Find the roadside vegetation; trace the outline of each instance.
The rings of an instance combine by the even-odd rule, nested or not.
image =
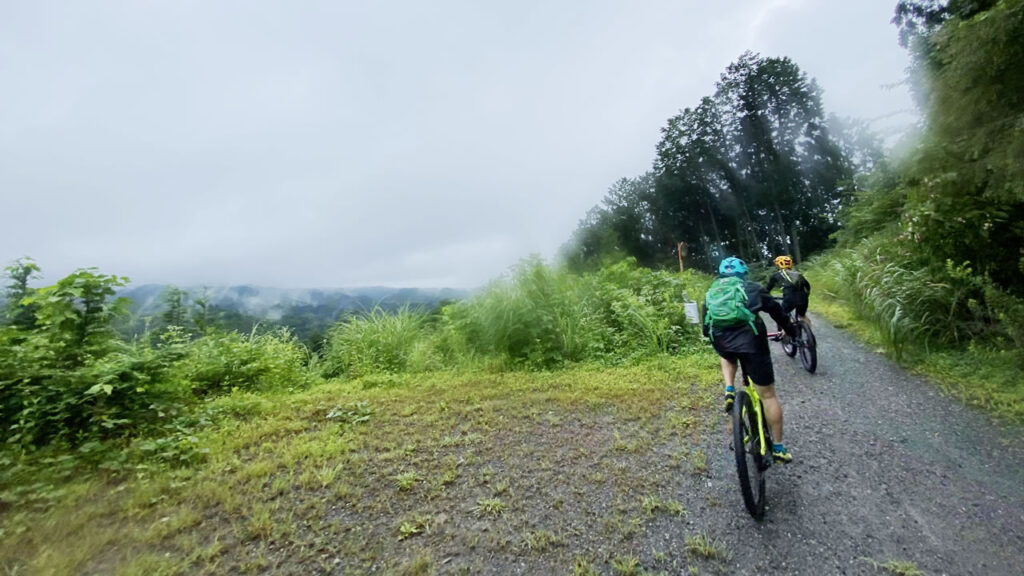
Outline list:
[[[542,566],[566,571],[586,551],[586,562],[602,565],[627,552],[645,567],[685,562],[630,547],[630,540],[664,518],[685,516],[685,506],[671,496],[672,475],[690,466],[698,475],[707,469],[702,452],[689,450],[686,440],[702,427],[698,415],[716,394],[716,364],[695,326],[686,322],[682,295],[701,293],[709,280],[705,275],[652,272],[625,261],[592,274],[574,275],[530,258],[470,299],[430,311],[374,312],[334,326],[320,355],[309,353],[287,330],[228,332],[203,320],[202,309],[180,309],[181,294],[171,291],[159,328],[130,339],[115,330],[127,304],[111,297],[127,279],[82,269],[50,286],[33,288],[28,281],[40,270],[27,258],[8,268],[6,323],[0,329],[0,375],[4,440],[0,478],[0,558],[11,573],[204,573],[323,570],[326,566],[357,573],[371,570],[426,572],[462,550],[485,550],[499,565],[526,551]],[[662,466],[638,478],[630,461],[654,452]],[[572,538],[572,557],[563,543]]]
[[[0,344],[0,571],[12,574],[131,574],[309,572],[428,574],[439,570],[502,573],[527,561],[536,573],[697,573],[726,561],[728,553],[713,536],[693,526],[681,554],[636,544],[698,506],[718,505],[671,491],[680,473],[699,477],[707,471],[707,455],[689,442],[709,432],[701,416],[718,396],[718,360],[686,317],[684,300],[701,298],[718,258],[736,253],[755,265],[782,251],[809,263],[813,308],[898,360],[933,377],[949,392],[1007,418],[1024,422],[1024,172],[1024,67],[1024,0],[991,2],[898,2],[897,19],[924,83],[916,85],[928,122],[920,141],[905,158],[885,158],[873,139],[825,115],[817,84],[788,59],[745,54],[726,70],[713,95],[667,121],[651,172],[619,182],[583,221],[564,251],[565,267],[527,259],[472,297],[433,309],[374,310],[337,323],[311,348],[285,329],[238,331],[217,322],[203,302],[170,289],[161,316],[139,323],[113,295],[129,280],[86,268],[45,287],[34,287],[40,268],[28,258],[8,266]],[[913,574],[913,566],[888,562],[883,569]]]
[[[666,122],[651,171],[639,177],[619,180],[581,222],[565,252],[569,265],[582,271],[627,254],[652,267],[684,265],[711,271],[719,258],[733,254],[768,267],[777,254],[791,254],[814,283],[811,307],[863,336],[893,358],[936,379],[950,393],[1010,419],[1024,422],[1024,165],[1024,69],[1019,64],[1024,55],[1024,0],[935,1],[899,0],[893,20],[913,62],[907,80],[924,121],[889,153],[863,124],[826,117],[817,86],[789,59],[746,54],[726,70],[712,95]]]
[[[997,2],[952,2],[940,7],[900,1],[897,16],[904,44],[914,53],[919,80],[912,85],[929,122],[912,151],[902,158],[880,162],[860,183],[860,192],[842,214],[844,226],[837,234],[838,246],[815,262],[813,271],[821,280],[816,304],[824,294],[852,310],[852,316],[829,307],[831,319],[851,325],[898,360],[936,379],[945,389],[969,402],[1024,423],[1024,254],[1024,168],[1019,160],[1024,152],[1024,72],[1018,64],[1024,53],[1024,1],[1005,0]]]

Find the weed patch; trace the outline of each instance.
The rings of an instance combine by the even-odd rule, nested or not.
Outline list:
[[[264,404],[248,393],[229,402],[253,408],[223,410],[201,441],[210,451],[203,460],[181,468],[153,468],[138,476],[47,476],[53,497],[31,505],[13,500],[0,523],[0,556],[7,571],[37,573],[207,573],[321,572],[364,573],[504,572],[525,561],[534,573],[600,574],[590,561],[610,562],[609,548],[646,538],[649,522],[672,521],[685,513],[681,503],[658,496],[677,490],[680,476],[659,453],[672,454],[686,446],[686,431],[708,406],[718,382],[714,364],[671,360],[611,369],[590,367],[556,373],[462,374],[424,374],[400,386],[365,389],[350,382],[332,382]],[[643,571],[623,560],[621,569]],[[606,518],[613,519],[606,532],[600,529]]]

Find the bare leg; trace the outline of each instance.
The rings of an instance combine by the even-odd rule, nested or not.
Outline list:
[[[728,361],[724,358],[720,358],[721,367],[725,384],[725,386],[734,386],[734,382],[737,369],[737,363]]]
[[[762,401],[764,407],[765,417],[768,423],[774,442],[779,443],[783,443],[783,413],[781,405],[775,393],[774,385],[768,386],[756,386],[757,391]]]

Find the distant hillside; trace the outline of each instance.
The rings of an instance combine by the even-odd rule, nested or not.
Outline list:
[[[386,309],[396,309],[405,305],[431,308],[442,302],[463,299],[469,295],[470,291],[445,288],[438,289],[375,287],[336,289],[286,289],[245,285],[222,287],[183,288],[192,300],[203,295],[210,306],[270,320],[280,320],[295,310],[315,311],[320,315],[336,315],[348,311],[360,312],[372,310],[376,305]],[[161,296],[167,285],[147,284],[123,289],[118,295],[133,301],[132,311],[140,316],[159,314],[164,308]]]
[[[444,302],[464,299],[471,293],[467,290],[375,287],[340,289],[286,289],[245,285],[224,287],[183,288],[188,295],[185,304],[192,315],[197,298],[206,297],[209,324],[228,330],[249,332],[259,325],[266,329],[281,326],[290,328],[297,337],[313,349],[317,349],[332,325],[345,316],[370,311],[377,307],[392,311],[407,305],[415,309],[431,310]],[[140,334],[151,328],[159,327],[163,321],[159,316],[167,307],[161,298],[168,285],[147,284],[123,289],[117,295],[131,299],[132,320],[123,328],[126,334]]]

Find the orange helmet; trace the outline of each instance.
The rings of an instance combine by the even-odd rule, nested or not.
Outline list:
[[[793,265],[793,261],[791,257],[787,255],[782,255],[775,258],[774,262],[777,267],[781,269],[792,269]]]

